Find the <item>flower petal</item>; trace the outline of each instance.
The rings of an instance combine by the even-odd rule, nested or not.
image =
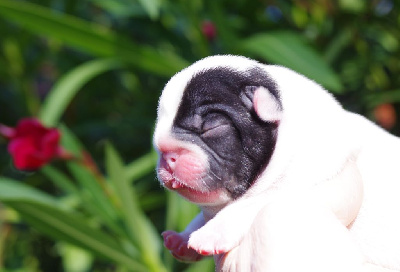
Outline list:
[[[43,165],[43,160],[37,156],[37,151],[35,147],[33,138],[28,137],[13,139],[8,146],[8,150],[12,157],[14,165],[17,169],[24,170],[33,170],[38,168]]]
[[[50,129],[44,136],[41,140],[40,145],[40,152],[44,158],[49,159],[51,159],[57,155],[59,149],[60,133],[57,129]]]

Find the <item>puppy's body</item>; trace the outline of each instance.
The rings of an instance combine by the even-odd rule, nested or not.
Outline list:
[[[317,84],[283,67],[263,65],[245,58],[230,56],[215,56],[199,61],[173,77],[164,90],[160,100],[157,125],[154,137],[155,147],[160,151],[159,178],[167,188],[174,190],[202,207],[207,223],[203,226],[200,220],[185,231],[184,235],[169,233],[163,237],[174,255],[185,260],[198,260],[193,250],[184,250],[190,232],[189,247],[204,255],[219,254],[216,258],[220,271],[289,271],[293,269],[313,271],[363,271],[367,262],[388,269],[400,270],[400,171],[398,167],[400,160],[400,140],[383,131],[361,116],[347,112],[325,91]]]

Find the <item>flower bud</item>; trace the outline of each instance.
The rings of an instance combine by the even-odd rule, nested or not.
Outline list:
[[[203,35],[205,36],[208,41],[212,41],[216,38],[217,34],[217,30],[213,22],[209,21],[203,21],[202,25],[201,26],[201,30]]]

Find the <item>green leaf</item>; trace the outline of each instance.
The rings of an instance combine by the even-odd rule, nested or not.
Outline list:
[[[126,17],[131,17],[142,16],[144,15],[144,11],[139,8],[139,3],[135,2],[137,1],[129,0],[128,1],[122,0],[88,0],[92,3],[111,14],[119,19]]]
[[[42,106],[39,117],[44,124],[48,126],[56,126],[65,110],[78,91],[90,80],[102,73],[122,66],[121,62],[115,59],[100,59],[87,62],[75,68],[71,71],[63,76],[55,85],[47,96]]]
[[[150,267],[152,271],[163,271],[167,270],[163,266],[158,256],[161,248],[161,244],[160,237],[155,229],[155,228],[140,209],[137,197],[133,188],[126,177],[126,173],[121,159],[111,144],[106,144],[106,168],[110,179],[114,185],[121,202],[121,207],[123,214],[124,221],[131,238],[139,248],[145,263]]]
[[[400,89],[396,89],[398,90],[394,90],[382,92],[377,92],[366,95],[364,99],[365,103],[369,108],[373,108],[381,104],[388,103],[396,103],[400,102]]]
[[[164,76],[170,76],[188,65],[186,61],[170,51],[157,50],[149,46],[134,44],[127,38],[114,32],[107,28],[97,24],[82,20],[76,17],[60,13],[56,11],[38,5],[23,1],[5,0],[0,0],[0,15],[5,18],[16,23],[38,35],[44,35],[51,38],[60,40],[71,46],[75,47],[92,55],[103,57],[117,57],[147,71]]]
[[[9,199],[0,199],[7,205],[14,209],[29,223],[43,233],[50,236],[55,239],[59,239],[76,245],[91,251],[96,254],[121,264],[134,271],[148,271],[143,265],[124,253],[124,248],[116,242],[116,239],[92,227],[86,222],[85,218],[76,215],[39,202],[23,201],[19,199],[13,200]]]
[[[189,223],[201,210],[195,205],[189,202],[177,194],[173,192],[167,191],[167,217],[166,228],[169,229],[175,230],[179,232],[183,231]]]
[[[99,255],[125,265],[130,268],[140,271],[145,271],[143,265],[133,260],[131,256],[126,255],[122,246],[118,244],[114,238],[89,225],[84,218],[68,212],[62,208],[57,200],[53,197],[19,182],[5,177],[0,177],[0,201],[5,204],[14,209],[27,221],[43,233],[56,239],[60,239],[77,245],[87,249]]]
[[[339,3],[339,7],[342,9],[352,13],[359,14],[365,11],[366,7],[368,6],[365,1],[361,0],[339,0],[338,3]]]
[[[74,184],[72,180],[63,173],[55,168],[49,165],[47,165],[41,168],[41,172],[49,178],[56,186],[57,187],[66,193],[77,193],[78,191],[77,187]]]
[[[4,177],[0,177],[0,201],[14,200],[23,201],[35,201],[47,204],[53,206],[60,206],[57,200],[51,196],[46,194],[19,181]]]
[[[72,174],[81,186],[82,196],[87,206],[92,208],[91,212],[95,212],[111,227],[115,230],[117,229],[116,222],[119,216],[118,213],[114,207],[111,202],[111,198],[108,197],[108,193],[106,185],[101,183],[105,183],[105,180],[102,180],[102,177],[97,177],[85,167],[78,163],[74,162],[69,162],[67,165]]]
[[[73,153],[76,157],[80,158],[81,157],[83,152],[85,151],[82,144],[76,136],[70,131],[68,127],[63,124],[62,124],[58,127],[60,128],[62,137],[61,138],[61,145],[69,152]]]
[[[194,263],[187,269],[183,272],[214,272],[215,270],[215,264],[213,258],[204,258],[204,259],[198,262]]]
[[[57,250],[61,253],[63,266],[64,271],[89,271],[93,265],[94,260],[93,255],[88,251],[80,247],[76,247],[76,246],[69,243],[63,242],[57,242]]]
[[[143,7],[146,11],[150,17],[150,18],[154,19],[158,18],[159,14],[160,6],[160,0],[138,0]]]
[[[128,180],[137,180],[150,173],[151,172],[155,171],[156,164],[157,162],[157,158],[158,156],[156,152],[152,151],[135,160],[126,166],[125,165],[125,170],[127,177]]]
[[[338,77],[318,53],[304,42],[301,36],[292,32],[282,31],[273,32],[258,34],[243,40],[239,45],[239,47],[243,54],[261,58],[272,63],[282,65],[292,69],[314,80],[335,93],[340,93],[343,91],[343,87]]]
[[[180,196],[176,192],[167,191],[166,220],[166,230],[173,230],[179,232],[183,231],[189,223],[200,211],[199,207],[189,202]],[[174,260],[170,252],[166,252],[165,259],[168,265],[172,270]]]
[[[119,212],[115,207],[113,200],[116,198],[105,180],[103,176],[97,176],[86,167],[88,166],[83,166],[81,162],[71,161],[66,164],[80,188],[79,195],[83,202],[83,207],[88,211],[100,217],[110,229],[122,236],[126,236],[126,235],[116,222],[119,218]],[[84,150],[82,145],[72,132],[65,126],[61,126],[62,142],[62,146],[79,158],[81,158],[86,151]]]
[[[89,165],[84,165],[83,161],[83,157],[86,152],[79,141],[67,127],[61,125],[62,144],[67,150],[75,154],[75,155],[82,160],[74,160],[66,163],[76,181],[80,186],[81,190],[81,195],[86,202],[86,204],[98,211],[100,216],[109,223],[111,223],[118,217],[118,213],[114,208],[108,195],[108,191],[109,189],[103,176],[97,176],[96,173],[92,172]]]
[[[324,54],[324,58],[327,62],[328,63],[333,63],[344,51],[345,47],[349,45],[352,41],[353,36],[354,34],[354,30],[350,27],[346,27],[348,28],[343,29],[337,34],[332,38],[330,43],[326,48]]]

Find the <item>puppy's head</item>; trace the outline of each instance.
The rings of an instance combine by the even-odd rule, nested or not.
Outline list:
[[[172,77],[165,87],[159,101],[158,116],[154,138],[154,145],[159,154],[159,161],[157,169],[158,178],[166,188],[176,191],[189,200],[201,205],[218,205],[226,203],[243,195],[267,165],[274,149],[282,109],[277,86],[264,70],[263,65],[243,57],[229,56],[212,56],[197,62]]]

